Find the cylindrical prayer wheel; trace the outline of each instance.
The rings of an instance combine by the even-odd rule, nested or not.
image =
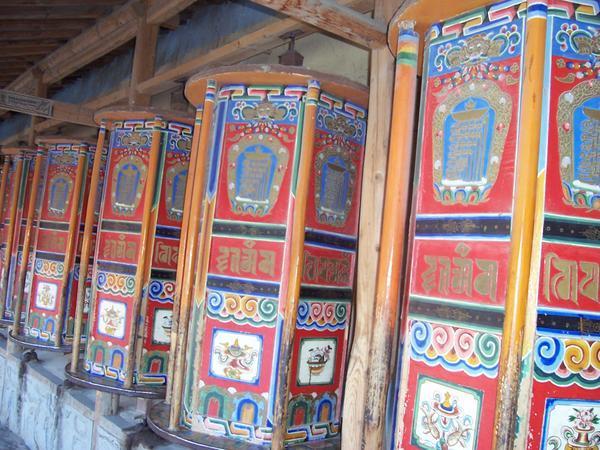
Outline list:
[[[171,319],[181,224],[192,136],[191,120],[178,113],[148,109],[99,111],[95,120],[104,123],[111,133],[102,202],[99,218],[92,281],[90,312],[84,356],[74,368],[67,366],[67,376],[75,383],[101,390],[137,397],[162,397],[164,393],[167,376],[168,353],[171,336]],[[83,322],[76,316],[77,336],[85,335]],[[79,340],[72,345],[79,349]]]
[[[367,89],[362,86],[335,76],[284,66],[237,66],[204,72],[187,81],[186,96],[198,111],[191,166],[196,171],[186,219],[187,237],[181,248],[186,258],[179,273],[173,334],[172,357],[167,403],[155,405],[148,419],[154,432],[192,447],[213,442],[216,436],[276,447],[289,443],[334,438],[339,434],[341,404],[355,271],[359,205],[366,126]]]
[[[46,162],[44,181],[40,196],[41,203],[35,241],[33,245],[31,287],[25,301],[16,304],[16,308],[20,308],[26,312],[26,319],[23,327],[14,326],[11,335],[11,339],[26,347],[62,351],[69,351],[73,330],[77,288],[80,278],[79,272],[81,237],[81,222],[87,207],[87,193],[90,189],[91,166],[96,155],[96,147],[84,140],[61,137],[37,138],[38,145],[44,153]],[[91,285],[91,276],[87,276],[83,279],[88,293]],[[93,188],[101,189],[101,184]]]
[[[16,147],[14,148],[3,148],[3,154],[10,155],[11,163],[11,168],[8,173],[7,182],[5,190],[3,240],[5,244],[2,253],[2,267],[0,271],[0,325],[7,326],[13,325],[15,301],[18,291],[14,288],[21,269],[23,252],[23,244],[27,233],[34,233],[33,227],[27,230],[27,221],[26,217],[29,207],[32,187],[40,185],[40,176],[34,181],[34,167],[36,159],[41,158],[41,154],[37,153],[33,147]],[[31,259],[29,263],[26,270],[30,269]]]
[[[600,411],[599,309],[600,261],[600,68],[598,60],[599,2],[501,1],[443,2],[419,0],[404,5],[390,26],[392,46],[399,61],[407,62],[404,28],[408,23],[426,36],[423,53],[422,88],[411,245],[401,341],[402,350],[395,438],[397,448],[497,449],[502,448],[597,449]],[[407,139],[406,135],[399,136],[392,129],[392,139]]]

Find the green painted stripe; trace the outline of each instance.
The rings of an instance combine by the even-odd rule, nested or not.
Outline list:
[[[396,62],[398,64],[404,64],[416,67],[417,61],[417,54],[413,52],[403,52],[405,51],[397,53]]]

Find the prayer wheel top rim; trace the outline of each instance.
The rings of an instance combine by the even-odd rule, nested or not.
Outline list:
[[[12,156],[22,154],[35,153],[36,149],[34,147],[28,146],[3,146],[1,149],[1,154],[7,156]]]
[[[415,31],[420,35],[420,48],[422,49],[426,31],[432,25],[455,17],[481,7],[498,3],[499,0],[471,0],[449,1],[440,2],[439,0],[410,0],[406,2],[397,10],[389,24],[388,31],[388,46],[395,56],[397,49],[397,43],[400,27],[400,22],[405,21],[412,21],[415,25]],[[422,51],[419,50],[419,58],[421,58]]]
[[[96,142],[87,138],[68,137],[56,136],[39,136],[36,140],[36,144],[41,145],[64,144],[71,144],[80,145],[95,146]]]
[[[120,106],[113,106],[96,111],[93,118],[99,126],[102,120],[111,121],[131,120],[142,119],[153,119],[158,116],[169,121],[176,121],[191,125],[194,120],[192,116],[184,112],[150,107]]]
[[[368,105],[368,98],[369,92],[366,86],[343,77],[324,73],[296,66],[274,65],[257,65],[235,65],[209,69],[200,72],[190,78],[185,85],[185,97],[195,106],[202,104],[207,80],[212,79],[222,84],[264,84],[268,85],[279,84],[287,85],[292,84],[305,84],[312,79],[319,80],[322,90],[326,92],[348,100],[366,109]]]

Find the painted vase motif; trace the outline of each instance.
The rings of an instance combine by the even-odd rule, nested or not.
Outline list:
[[[594,412],[594,408],[580,408],[582,409],[573,408],[574,413],[567,418],[574,425],[570,426],[563,426],[561,430],[562,436],[566,442],[563,445],[563,438],[556,436],[550,437],[547,443],[547,450],[600,450],[600,432],[596,431],[595,425],[600,424],[600,417]]]

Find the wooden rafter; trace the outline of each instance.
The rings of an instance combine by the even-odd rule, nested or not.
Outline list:
[[[305,0],[301,2],[294,0],[252,0],[253,2],[290,16],[297,20],[314,26],[321,30],[335,35],[367,48],[379,48],[385,46],[387,42],[387,28],[386,24],[370,18],[334,0]]]
[[[79,105],[50,100],[40,97],[23,94],[16,92],[0,89],[0,108],[27,114],[34,116],[50,118],[61,121],[89,126],[96,126],[93,117],[93,111],[85,108]]]

